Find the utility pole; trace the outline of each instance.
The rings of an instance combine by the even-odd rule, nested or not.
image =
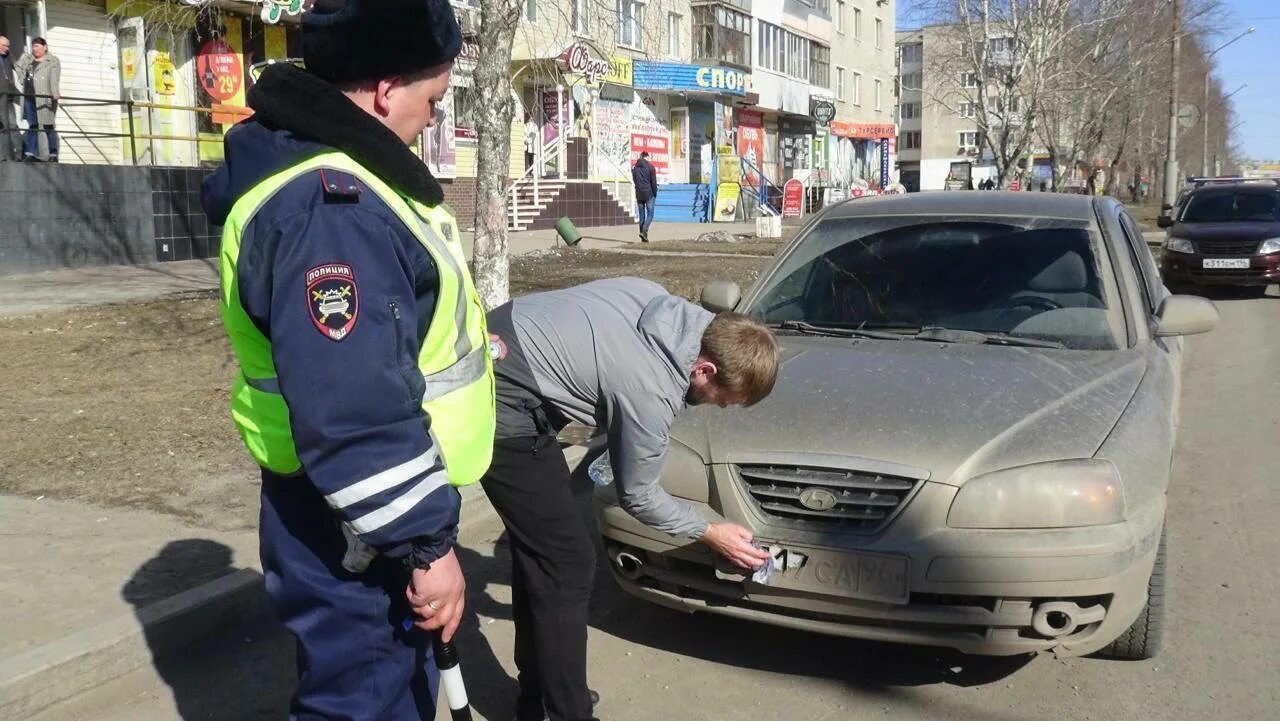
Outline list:
[[[1164,195],[1162,204],[1165,209],[1171,209],[1176,199],[1178,191],[1178,178],[1179,174],[1177,160],[1179,57],[1180,59],[1180,0],[1172,0],[1172,27],[1170,73],[1171,81],[1168,126],[1167,155],[1164,168]]]
[[[1212,68],[1211,59],[1220,51],[1255,31],[1255,27],[1250,27],[1232,39],[1205,55],[1205,74],[1203,86],[1203,100],[1201,108],[1202,138],[1202,156],[1201,175],[1206,177],[1209,173],[1209,164],[1208,160],[1209,152],[1208,144],[1209,138],[1209,96],[1210,76]],[[1225,113],[1225,101],[1231,97],[1229,95],[1223,98]],[[1230,95],[1240,91],[1238,89]]]

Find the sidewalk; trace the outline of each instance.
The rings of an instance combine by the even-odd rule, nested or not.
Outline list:
[[[0,317],[21,316],[80,307],[147,300],[177,293],[215,289],[218,284],[218,268],[216,258],[127,266],[100,266],[0,277]],[[693,240],[703,233],[714,231],[755,235],[754,223],[654,223],[649,236],[653,242]],[[638,241],[636,225],[586,227],[578,230],[584,236],[579,247],[590,249],[617,249]],[[513,256],[542,251],[564,245],[553,230],[513,232],[508,236],[510,251]],[[473,234],[468,231],[462,233],[463,245],[469,259],[472,250]]]
[[[256,530],[221,531],[191,526],[169,515],[121,508],[106,508],[79,502],[0,495],[0,664],[0,718],[80,718],[55,709],[65,702],[94,709],[87,718],[182,718],[182,712],[115,716],[101,706],[96,689],[131,674],[156,688],[167,689],[170,668],[182,665],[183,649],[229,633],[237,643],[247,628],[265,628],[280,635],[263,591]],[[502,531],[496,515],[477,483],[464,489],[459,538],[492,540]],[[566,447],[564,456],[572,469],[588,454],[588,444]],[[283,688],[292,688],[292,671],[275,674]]]

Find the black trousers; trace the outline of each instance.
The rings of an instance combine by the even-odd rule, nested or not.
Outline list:
[[[20,159],[22,146],[22,133],[16,122],[12,104],[19,96],[0,94],[0,162],[12,161]]]
[[[518,721],[541,721],[545,714],[552,721],[593,721],[586,676],[588,606],[596,568],[595,540],[574,499],[570,487],[570,471],[553,435],[496,440],[492,464],[481,483],[508,531],[513,568],[512,591],[515,632],[515,659],[519,674],[520,697],[517,712]]]

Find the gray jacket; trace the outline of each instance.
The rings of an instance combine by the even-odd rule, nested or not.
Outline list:
[[[685,407],[690,372],[700,353],[702,336],[713,314],[639,277],[594,281],[573,288],[527,295],[489,312],[489,330],[507,346],[507,356],[495,364],[499,439],[547,433],[546,422],[556,431],[573,420],[606,430],[611,461],[621,506],[649,527],[674,535],[699,538],[708,524],[693,508],[671,496],[658,483],[668,447],[668,431],[676,414]]]
[[[54,125],[56,119],[57,103],[51,96],[60,95],[60,60],[52,54],[47,54],[42,62],[36,62],[33,54],[27,53],[15,64],[15,73],[19,89],[25,84],[25,76],[29,67],[34,66],[33,84],[36,95],[43,96],[35,99],[38,121],[42,125]]]

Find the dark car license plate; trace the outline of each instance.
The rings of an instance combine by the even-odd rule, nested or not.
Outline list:
[[[775,566],[767,585],[772,587],[893,603],[906,603],[908,599],[908,558],[901,556],[862,552],[811,549],[765,544],[764,548],[773,555]]]

